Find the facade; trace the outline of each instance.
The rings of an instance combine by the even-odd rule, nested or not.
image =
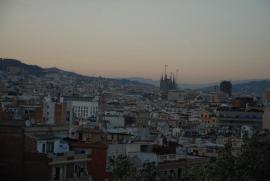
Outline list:
[[[43,105],[43,118],[45,122],[49,124],[53,124],[54,122],[54,117],[55,105],[50,96],[48,96],[44,98]]]
[[[107,135],[104,131],[98,128],[90,128],[84,127],[86,128],[80,128],[77,132],[75,138],[80,141],[82,141],[86,143],[106,143]]]
[[[168,91],[168,101],[184,101],[185,99],[184,92],[176,91],[178,90],[174,90],[172,91]]]
[[[92,158],[90,162],[88,164],[88,171],[93,181],[111,181],[113,180],[113,176],[112,175],[107,169],[108,159],[107,160],[108,150],[108,145],[104,144],[99,144],[81,143],[77,142],[71,144],[71,147],[75,149],[89,149],[93,150],[91,152]]]
[[[66,106],[66,121],[72,123],[76,120],[89,120],[93,117],[97,117],[99,109],[99,105],[98,100],[97,98],[89,97],[61,97],[60,100],[60,102],[65,104]]]
[[[214,128],[216,125],[216,117],[215,113],[211,110],[204,110],[203,112],[202,110],[201,117],[201,121],[204,125],[205,127],[210,128]]]
[[[232,83],[229,81],[222,81],[220,84],[220,91],[226,93],[230,98],[232,94]]]
[[[261,129],[262,125],[262,122],[263,110],[259,109],[236,109],[228,107],[229,108],[221,108],[217,109],[216,114],[216,119],[217,119],[216,123],[218,127],[221,127],[234,128],[238,130],[241,129],[242,126],[249,126],[255,129]]]
[[[105,114],[103,118],[103,119],[106,123],[106,126],[109,128],[116,128],[123,127],[121,128],[125,127],[125,119],[122,113],[110,111],[111,112],[105,112]]]
[[[165,92],[172,90],[176,90],[177,88],[177,84],[173,75],[172,74],[169,78],[165,72],[164,77],[162,74],[160,81],[160,91]]]
[[[34,181],[38,180],[43,181],[51,181],[55,180],[68,181],[91,181],[87,167],[88,163],[91,159],[91,149],[70,149],[69,144],[65,139],[68,134],[68,126],[55,126],[49,125],[37,126],[25,126],[25,121],[5,121],[1,120],[0,125],[0,144],[3,145],[0,150],[0,155],[1,165],[0,176],[2,180],[22,181],[20,180]]]
[[[228,101],[228,95],[225,94],[227,93],[222,92],[218,92],[216,93],[212,93],[210,96],[210,103],[214,105],[219,105],[223,103],[227,103]]]
[[[43,108],[42,115],[43,119],[42,122],[44,122],[47,124],[64,124],[65,122],[65,107],[63,103],[61,103],[54,101],[53,100],[51,96],[48,96],[44,98],[42,108]]]

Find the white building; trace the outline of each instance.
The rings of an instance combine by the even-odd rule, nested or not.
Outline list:
[[[75,121],[76,120],[89,120],[94,117],[95,118],[97,117],[99,108],[98,99],[97,97],[61,97],[59,101],[66,104],[66,115],[67,121],[71,122],[71,123]]]
[[[37,143],[37,151],[41,153],[65,153],[69,151],[69,146],[67,142],[63,141],[64,140],[57,138],[53,138],[55,139],[48,139],[38,140]]]
[[[48,96],[44,98],[43,103],[43,117],[44,121],[48,124],[53,124],[54,122],[54,118],[55,112],[54,114],[55,109],[55,105],[50,95],[48,95]]]

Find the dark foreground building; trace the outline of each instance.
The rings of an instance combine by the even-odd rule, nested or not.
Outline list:
[[[50,181],[54,180],[69,181],[90,181],[91,179],[88,173],[88,166],[91,159],[91,150],[87,149],[78,149],[70,150],[68,140],[66,140],[68,132],[68,127],[63,125],[61,126],[43,125],[27,127],[24,121],[0,121],[0,142],[1,146],[0,151],[0,178],[4,181]]]

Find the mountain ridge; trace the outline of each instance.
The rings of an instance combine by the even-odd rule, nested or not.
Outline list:
[[[20,60],[8,58],[0,58],[0,72],[20,71],[27,75],[43,76],[52,73],[59,73],[64,74],[70,76],[76,76],[85,78],[93,80],[102,79],[107,80],[111,80],[117,82],[121,84],[127,84],[131,83],[135,85],[145,85],[155,87],[159,87],[159,80],[148,79],[141,77],[117,78],[109,78],[83,75],[75,72],[63,70],[59,68],[55,67],[44,68],[40,66],[36,65],[32,65],[24,63]],[[238,93],[249,93],[262,94],[264,90],[270,88],[270,79],[249,79],[247,80],[238,80],[232,81],[233,87],[233,92]],[[197,84],[179,84],[179,89],[191,89],[199,91],[208,92],[214,91],[214,87],[219,85],[218,81],[213,83]],[[4,75],[2,72],[2,76]]]
[[[60,73],[65,74],[71,76],[76,76],[94,80],[99,79],[109,80],[117,82],[121,84],[129,84],[129,83],[137,85],[145,85],[153,87],[152,86],[154,85],[143,83],[136,81],[129,80],[125,78],[117,79],[113,78],[109,78],[98,76],[100,77],[84,75],[75,72],[69,71],[68,71],[55,67],[44,68],[40,66],[36,65],[32,65],[24,63],[20,60],[9,58],[0,58],[0,72],[9,72],[7,73],[15,72],[27,75],[42,76],[44,76],[51,73]]]

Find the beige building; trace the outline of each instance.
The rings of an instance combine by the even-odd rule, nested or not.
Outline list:
[[[216,125],[216,116],[214,112],[213,111],[205,110],[203,112],[202,110],[201,117],[201,122],[207,127],[215,127]]]

